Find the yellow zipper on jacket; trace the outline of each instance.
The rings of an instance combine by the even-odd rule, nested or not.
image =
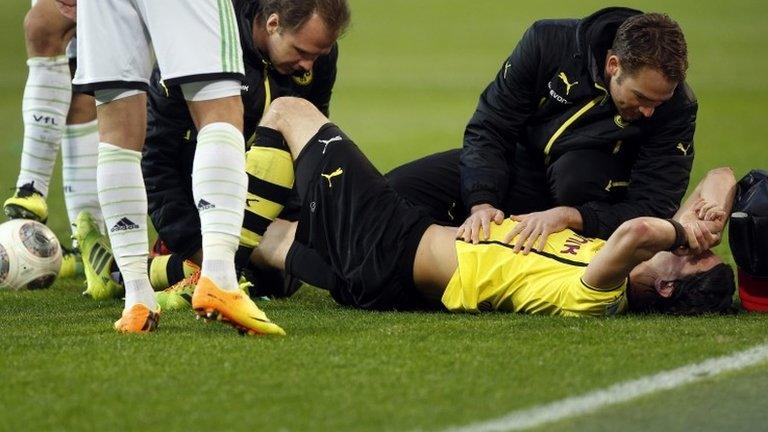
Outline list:
[[[588,102],[561,125],[550,138],[547,143],[544,150],[545,158],[545,163],[549,163],[551,149],[554,143],[563,133],[567,128],[585,113],[600,102],[600,103],[604,102],[608,95],[607,90],[603,87],[596,83],[595,82],[595,87],[603,91],[604,94],[596,97]]]

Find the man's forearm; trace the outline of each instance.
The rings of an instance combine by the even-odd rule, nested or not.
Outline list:
[[[695,190],[683,204],[675,215],[675,219],[679,220],[682,215],[692,210],[695,205],[702,199],[718,205],[724,210],[726,215],[730,214],[734,196],[736,181],[732,169],[728,167],[721,167],[710,170],[697,186]]]
[[[583,220],[580,212],[576,208],[572,207],[562,207],[563,211],[564,217],[569,228],[576,231],[581,231],[583,228]]]

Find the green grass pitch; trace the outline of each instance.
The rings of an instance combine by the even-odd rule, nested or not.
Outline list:
[[[80,297],[82,281],[69,281],[40,292],[0,292],[0,430],[438,430],[499,417],[511,411],[534,406],[764,343],[768,320],[760,315],[691,318],[633,317],[587,320],[488,314],[476,316],[439,313],[368,313],[337,307],[325,293],[305,288],[290,300],[265,303],[263,308],[290,333],[287,338],[244,338],[228,327],[194,321],[191,312],[164,313],[160,331],[149,336],[118,336],[110,327],[122,308],[119,301],[94,302]],[[597,0],[534,2],[487,0],[351,0],[354,24],[341,42],[340,70],[331,115],[356,141],[382,171],[426,154],[460,145],[463,128],[480,94],[527,26],[538,17],[581,17],[610,4]],[[768,59],[767,3],[756,0],[716,1],[628,1],[625,5],[666,12],[678,20],[687,34],[690,52],[689,80],[700,101],[693,183],[713,166],[732,165],[739,176],[752,167],[768,168],[766,108]],[[765,364],[549,425],[540,430],[751,430],[765,428],[768,378]],[[8,0],[0,17],[0,189],[9,195],[18,171],[21,138],[20,101],[26,73],[22,23],[29,1]],[[68,230],[57,170],[49,201],[53,217],[49,225],[64,239]],[[730,258],[729,250],[723,245],[717,251]]]

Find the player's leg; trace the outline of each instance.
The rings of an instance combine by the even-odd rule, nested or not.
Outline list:
[[[432,221],[420,210],[406,203],[389,185],[387,181],[344,133],[324,116],[309,102],[296,98],[279,98],[274,101],[262,120],[262,126],[269,127],[282,134],[296,161],[295,186],[303,205],[297,228],[296,241],[317,252],[333,271],[339,282],[330,292],[339,303],[367,309],[406,309],[423,306],[423,297],[414,288],[413,269],[414,259],[420,238]]]
[[[48,212],[45,198],[48,192],[48,187],[60,144],[70,103],[71,85],[68,61],[64,53],[65,44],[72,36],[76,24],[59,13],[52,0],[39,0],[30,10],[24,22],[25,38],[27,48],[29,73],[25,87],[22,105],[24,132],[20,172],[16,182],[17,193],[5,202],[4,209],[7,216],[29,218],[43,221],[47,220]]]
[[[620,159],[612,154],[596,150],[574,150],[566,153],[550,164],[547,170],[547,179],[550,188],[550,192],[554,199],[554,205],[577,206],[592,201],[610,202],[619,200],[626,193],[629,182],[629,167],[624,165]]]
[[[402,165],[385,174],[391,186],[404,198],[411,203],[424,208],[433,219],[438,223],[446,225],[458,225],[468,217],[467,210],[461,199],[461,188],[459,166],[459,157],[462,149],[454,149],[427,156]]]
[[[77,90],[95,92],[100,140],[97,173],[98,195],[116,261],[124,280],[126,293],[123,317],[114,325],[119,332],[138,332],[152,330],[156,325],[158,317],[157,304],[147,274],[148,241],[147,236],[147,202],[140,162],[146,127],[146,90],[153,65],[150,42],[146,36],[141,15],[134,3],[115,0],[78,1],[78,66],[74,82]]]
[[[192,176],[192,189],[195,203],[200,216],[203,256],[201,276],[192,299],[193,307],[199,315],[225,320],[243,332],[283,334],[283,330],[269,321],[264,313],[240,290],[234,260],[240,237],[247,190],[247,178],[245,172],[245,145],[242,133],[243,112],[240,84],[244,74],[238,29],[231,2],[222,1],[190,2],[179,0],[160,2],[146,0],[137,0],[153,42],[158,64],[166,85],[180,85],[198,132]],[[178,43],[177,28],[196,29],[186,36],[186,44]]]
[[[106,234],[101,208],[99,204],[96,183],[97,156],[98,152],[99,137],[96,119],[96,108],[94,98],[90,95],[79,93],[73,93],[61,144],[62,160],[62,184],[68,217],[74,233],[74,226],[78,215],[84,211],[89,213],[102,233]],[[76,68],[76,42],[74,38],[67,48],[67,53],[70,63],[70,69],[73,75]]]

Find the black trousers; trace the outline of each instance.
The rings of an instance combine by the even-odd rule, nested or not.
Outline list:
[[[556,206],[578,206],[591,201],[617,202],[625,196],[631,168],[625,161],[615,158],[612,154],[596,150],[579,150],[567,152],[547,166],[539,157],[518,146],[515,152],[513,164],[510,168],[510,179],[500,208],[507,214],[522,214],[549,209]],[[461,149],[455,149],[424,157],[396,168],[385,175],[391,187],[411,204],[422,208],[439,224],[457,226],[464,222],[469,214],[461,195],[459,163]]]

